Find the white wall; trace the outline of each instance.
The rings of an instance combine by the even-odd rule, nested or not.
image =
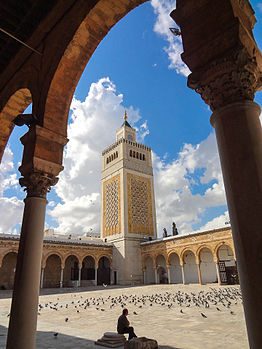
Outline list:
[[[172,254],[170,257],[170,283],[183,283],[182,273],[182,269],[180,263],[179,258],[177,254]]]
[[[192,252],[188,250],[188,251],[185,252],[184,257],[184,266],[185,282],[188,283],[199,283],[198,272],[197,266],[193,252]]]
[[[147,258],[145,263],[146,267],[145,278],[145,284],[151,284],[155,283],[155,275],[153,265],[153,260],[151,258]]]
[[[200,268],[202,280],[203,283],[214,283],[218,281],[217,278],[216,266],[214,261],[213,258],[212,252],[207,248],[203,248],[200,252]]]

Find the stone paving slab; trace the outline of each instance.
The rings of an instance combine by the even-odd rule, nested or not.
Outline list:
[[[163,296],[167,293],[173,294],[180,292],[199,294],[199,292],[210,292],[210,287],[217,290],[226,288],[213,285],[151,285],[136,287],[118,287],[75,289],[46,289],[41,291],[40,302],[44,307],[38,317],[38,328],[36,349],[100,349],[94,342],[103,336],[104,332],[115,332],[117,319],[123,309],[119,303],[110,309],[111,302],[105,301],[108,297],[128,297],[126,305],[129,311],[128,320],[138,336],[143,336],[157,340],[160,349],[213,349],[217,348],[230,349],[248,349],[248,345],[242,304],[233,302],[229,310],[225,305],[218,311],[214,305],[207,309],[203,306],[199,307],[188,307],[176,304],[169,308],[167,304],[156,304],[128,303],[133,297],[149,296],[157,294]],[[11,300],[11,291],[0,291],[0,348],[4,349],[5,345]],[[79,305],[87,299],[91,302],[86,309]],[[201,313],[205,314],[207,318],[202,317]],[[56,338],[53,333],[59,333]],[[233,287],[239,290],[238,285]]]

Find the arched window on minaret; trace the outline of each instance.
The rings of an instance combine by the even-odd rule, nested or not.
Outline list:
[[[136,158],[139,159],[139,155],[137,151],[136,156]]]
[[[118,156],[118,151],[116,151],[116,159]]]
[[[145,155],[143,153],[143,161],[145,161]]]
[[[132,157],[132,150],[130,150],[130,157]]]

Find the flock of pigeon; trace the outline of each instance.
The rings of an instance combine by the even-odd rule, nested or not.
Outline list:
[[[231,287],[229,288],[210,288],[206,291],[201,291],[197,293],[177,291],[176,293],[167,292],[163,293],[157,293],[149,295],[127,295],[123,294],[115,297],[111,295],[107,297],[91,297],[85,298],[80,294],[73,294],[71,302],[61,302],[58,297],[56,302],[50,302],[43,304],[39,304],[39,310],[38,315],[41,315],[41,312],[46,309],[57,311],[64,309],[69,309],[74,311],[77,313],[83,312],[91,308],[95,309],[100,312],[109,311],[118,307],[120,313],[122,308],[132,308],[134,315],[139,315],[139,311],[145,308],[159,306],[164,309],[174,309],[179,310],[181,314],[186,314],[189,307],[194,307],[201,310],[200,315],[204,318],[208,318],[207,309],[213,307],[219,312],[224,310],[228,311],[231,315],[236,315],[231,308],[232,305],[237,305],[240,301],[242,304],[242,296],[239,288]],[[67,317],[63,320],[68,323],[71,319]],[[81,298],[76,299],[77,296]]]

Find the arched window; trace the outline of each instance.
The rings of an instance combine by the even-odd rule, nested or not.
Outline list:
[[[107,165],[109,163],[109,159],[107,157],[106,161]]]
[[[118,157],[118,151],[116,151],[116,157]]]
[[[136,157],[138,160],[139,156],[138,151],[136,154]]]
[[[143,161],[145,161],[145,155],[143,153]]]
[[[130,150],[130,157],[132,157],[132,150]]]
[[[140,152],[139,157],[141,161],[142,159],[142,154]]]
[[[133,156],[135,159],[136,155],[136,152],[134,150],[133,152]]]

